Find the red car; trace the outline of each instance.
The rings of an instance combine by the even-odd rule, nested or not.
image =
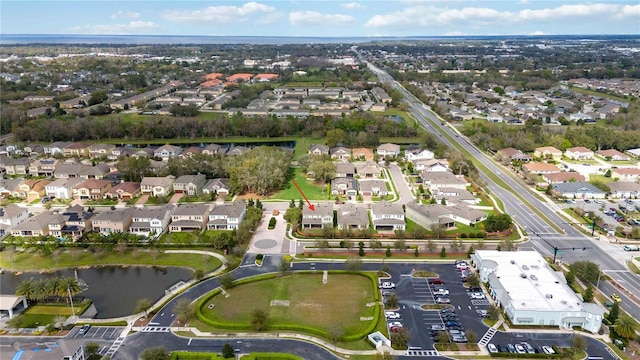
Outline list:
[[[445,281],[439,278],[430,278],[428,281],[429,284],[445,284]]]

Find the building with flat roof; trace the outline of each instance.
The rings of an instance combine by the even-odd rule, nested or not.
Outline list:
[[[489,284],[490,295],[504,311],[512,323],[516,325],[528,325],[555,326],[568,329],[578,326],[585,330],[595,333],[599,331],[605,310],[601,305],[586,302],[568,286],[562,272],[557,272],[553,270],[539,253],[535,251],[513,251],[477,250],[471,256],[474,265],[478,269],[481,281]]]

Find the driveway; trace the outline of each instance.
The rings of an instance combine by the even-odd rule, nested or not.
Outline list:
[[[272,211],[265,211],[261,221],[253,236],[248,248],[247,253],[256,254],[289,254],[290,242],[286,237],[286,221],[284,218],[284,212],[281,212],[277,215],[273,215]],[[269,220],[273,217],[277,220],[274,229],[269,229]]]
[[[398,195],[400,199],[399,201],[402,205],[413,201],[413,195],[410,189],[405,180],[401,170],[397,164],[393,163],[389,165],[388,169],[392,179],[398,192]]]

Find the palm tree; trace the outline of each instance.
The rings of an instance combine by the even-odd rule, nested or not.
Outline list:
[[[19,283],[16,289],[16,295],[21,296],[25,296],[27,299],[32,300],[34,299],[34,292],[35,290],[34,285],[35,281],[31,277],[30,279],[22,281],[23,282]]]
[[[40,280],[35,280],[33,286],[34,287],[33,294],[33,300],[37,301],[41,301],[45,299],[47,296],[47,282],[42,279],[38,279]]]
[[[629,316],[626,315],[619,317],[616,321],[614,325],[614,329],[617,334],[621,337],[627,339],[632,339],[635,335],[636,329],[636,325],[634,319]]]
[[[72,297],[83,291],[83,290],[76,279],[72,277],[61,278],[60,284],[62,297],[63,296],[65,297],[70,296]],[[67,298],[67,303],[69,300]]]
[[[57,277],[56,278],[52,278],[47,280],[46,283],[46,291],[48,296],[63,296],[65,292],[66,294],[66,289],[62,289],[61,286],[61,279]],[[62,293],[63,295],[61,295],[61,291]]]

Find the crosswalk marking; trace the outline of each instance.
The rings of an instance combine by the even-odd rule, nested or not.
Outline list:
[[[170,332],[171,327],[162,327],[150,326],[146,326],[140,331],[143,332]]]
[[[480,306],[491,305],[491,304],[488,300],[484,299],[482,300],[478,300],[472,299],[471,301],[472,305],[476,306]]]
[[[494,328],[489,328],[485,334],[483,336],[478,343],[479,345],[486,346],[495,334],[498,331]]]
[[[405,355],[408,356],[416,356],[431,357],[435,357],[439,356],[439,354],[437,350],[408,350]]]

